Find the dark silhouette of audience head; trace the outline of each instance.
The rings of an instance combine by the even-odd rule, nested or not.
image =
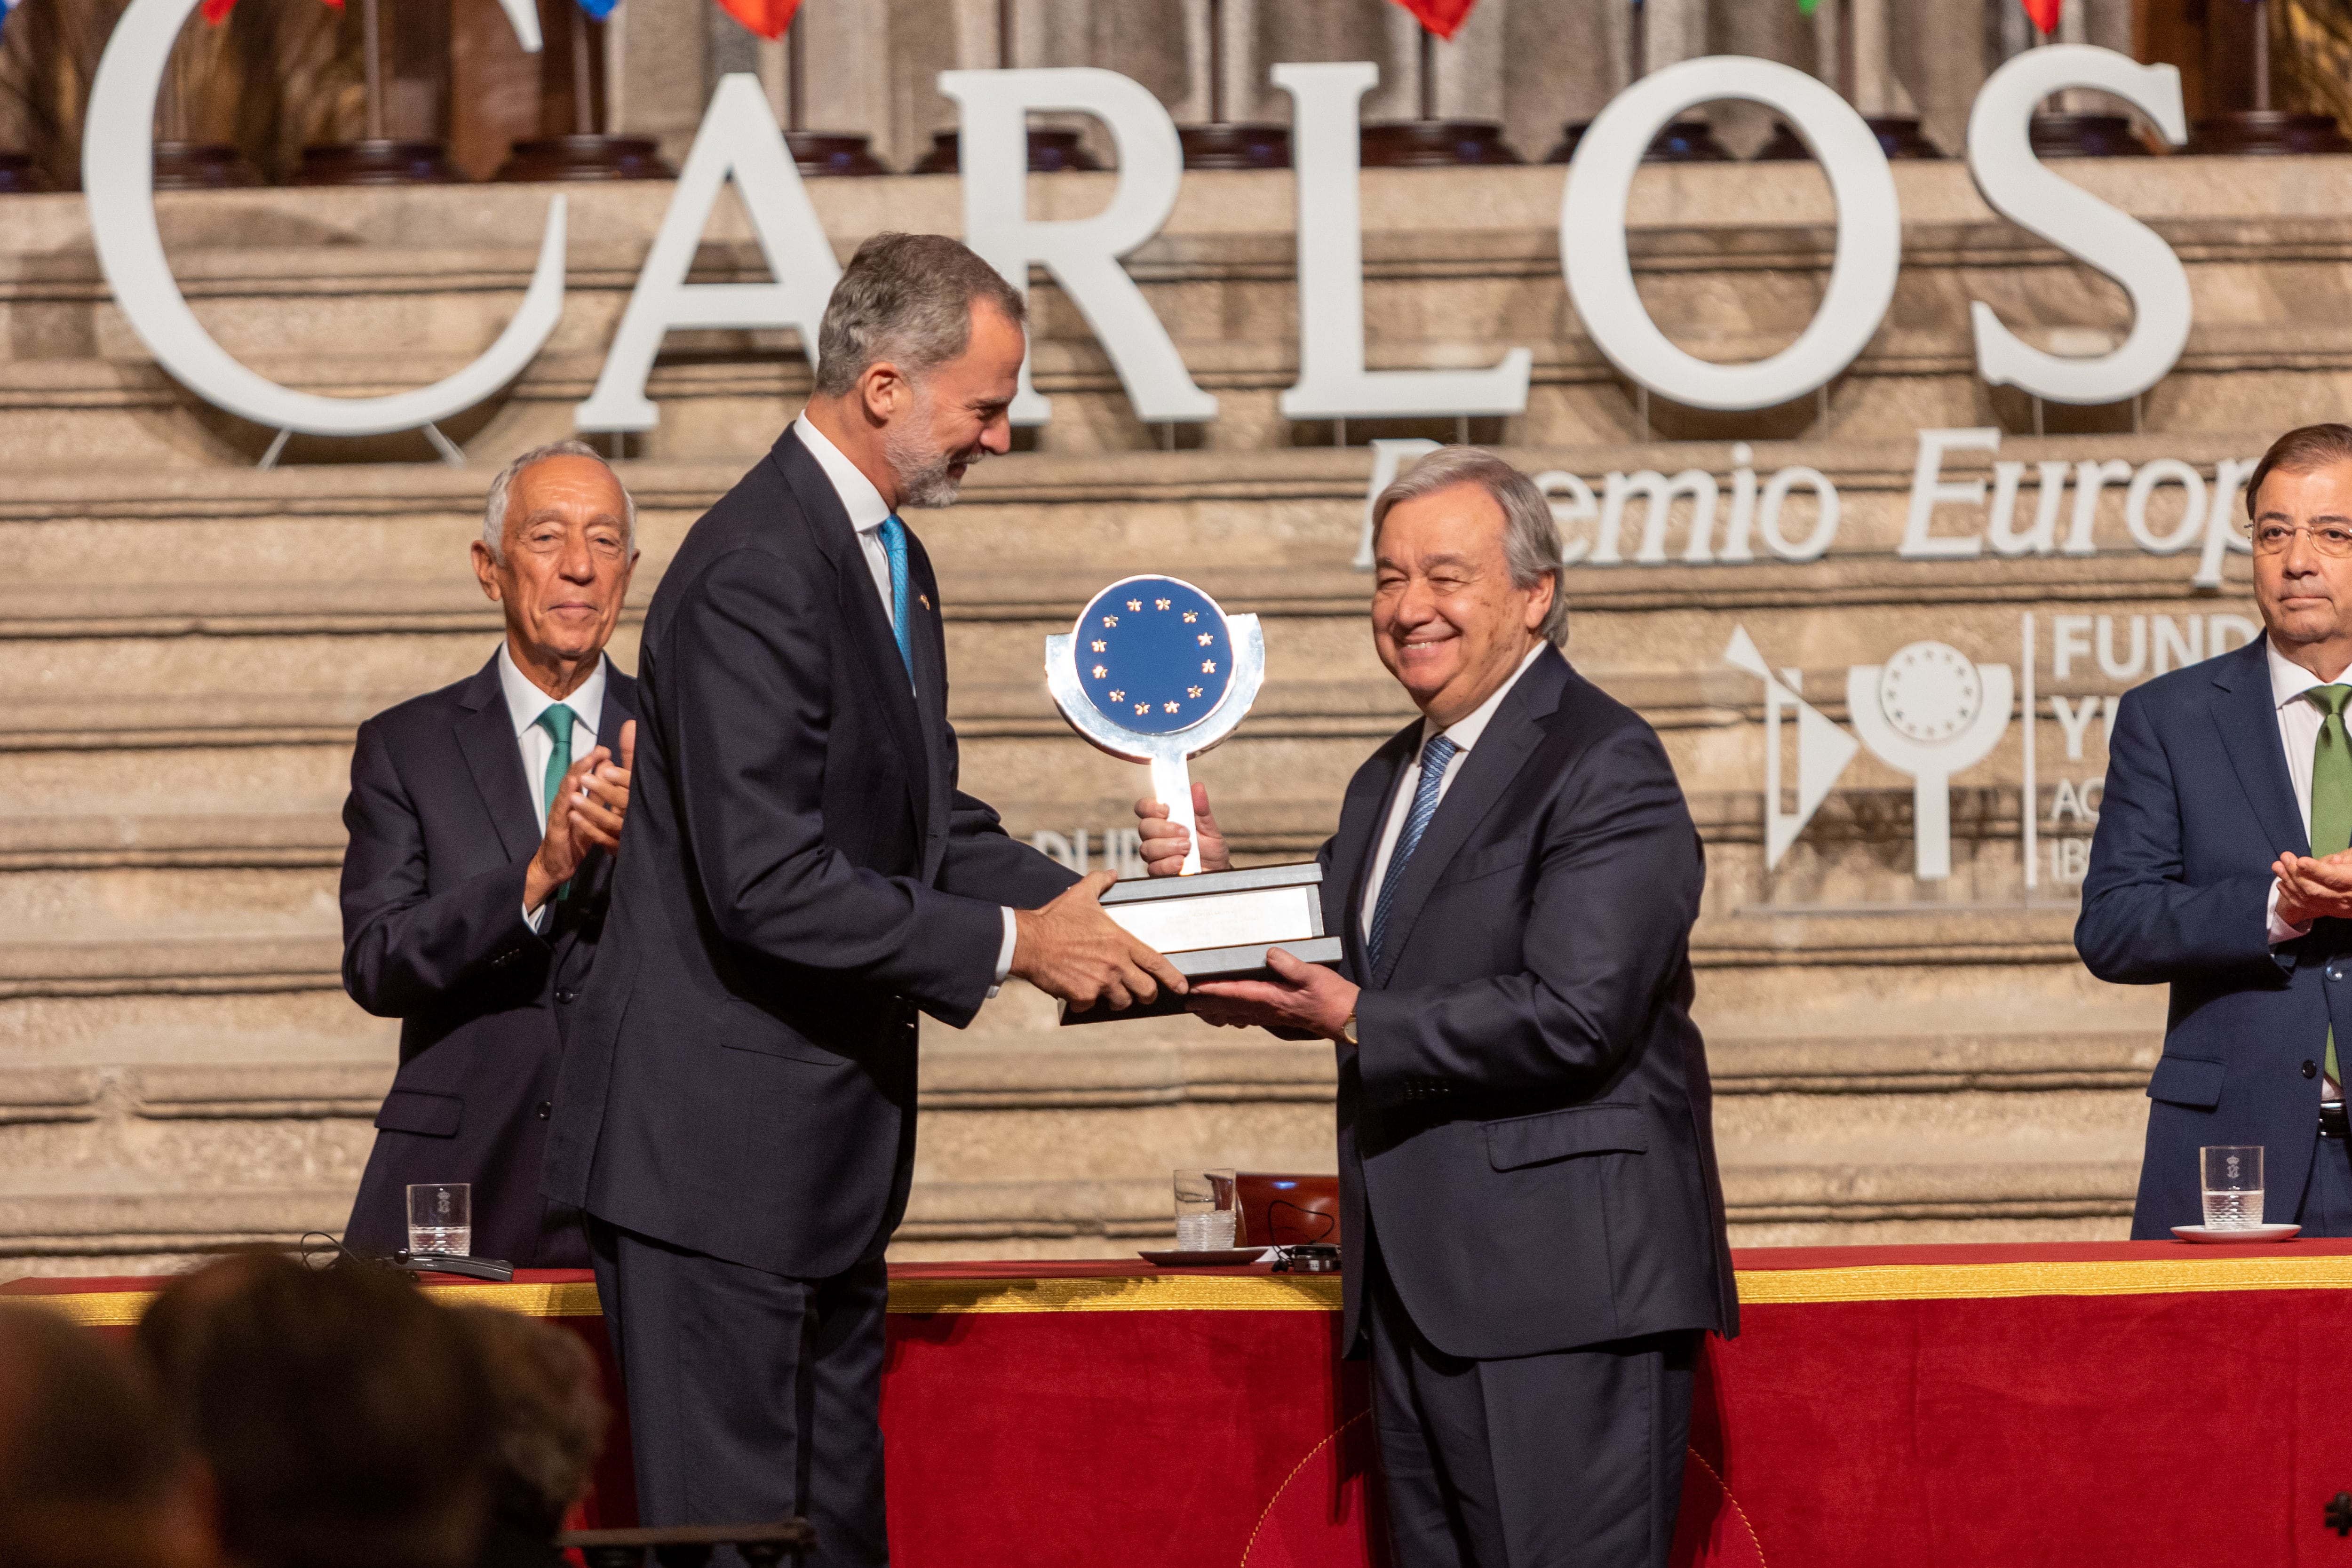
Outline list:
[[[594,1358],[577,1335],[516,1314],[488,1307],[457,1307],[450,1311],[474,1337],[491,1403],[490,1517],[477,1568],[512,1568],[561,1562],[550,1542],[587,1483],[611,1419]]]
[[[405,1277],[373,1268],[307,1268],[278,1254],[237,1254],[178,1280],[152,1305],[135,1338],[157,1374],[166,1404],[212,1476],[220,1543],[240,1568],[471,1568],[488,1511],[493,1408],[476,1338],[457,1315],[429,1301]]]
[[[200,1471],[192,1466],[144,1369],[121,1347],[51,1310],[29,1306],[0,1307],[0,1521],[6,1521],[0,1556],[11,1568],[210,1568],[218,1562]]]

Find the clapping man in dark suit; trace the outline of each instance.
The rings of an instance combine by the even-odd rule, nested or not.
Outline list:
[[[900,508],[947,506],[970,466],[1010,447],[1007,413],[1026,345],[1023,299],[971,251],[940,236],[880,235],[859,247],[824,316],[814,396],[770,452],[690,530],[653,598],[641,646],[640,731],[632,816],[579,1045],[566,1058],[547,1161],[548,1192],[592,1215],[598,1286],[625,1385],[644,1522],[726,1524],[807,1516],[827,1568],[887,1562],[878,1405],[887,1293],[883,1250],[905,1209],[915,1140],[918,1014],[961,1027],[1009,973],[1080,1005],[1150,1001],[1181,976],[1107,918],[1097,900],[1111,874],[1078,879],[1006,835],[987,805],[960,792],[937,580]]]
[[[629,788],[635,684],[605,658],[636,558],[634,501],[593,449],[571,440],[525,452],[495,479],[471,559],[484,594],[503,607],[507,636],[488,663],[467,680],[397,705],[360,728],[344,816],[350,837],[341,879],[345,989],[368,1012],[402,1018],[401,1065],[376,1121],[378,1136],[345,1232],[347,1246],[385,1254],[404,1246],[407,1184],[470,1183],[474,1253],[531,1268],[585,1268],[589,1255],[578,1210],[541,1199],[538,1176],[564,1033],[594,952]]]
[[[1699,1331],[1736,1331],[1737,1308],[1711,1132],[1709,1081],[1701,1037],[1687,1015],[1694,984],[1686,943],[1704,881],[1701,847],[1671,766],[1651,726],[1576,673],[1556,649],[1566,629],[1556,526],[1535,484],[1492,453],[1456,447],[1425,458],[1375,500],[1377,584],[1370,616],[1378,655],[1423,713],[1357,771],[1321,858],[1326,923],[1346,944],[1337,970],[1272,953],[1273,980],[1199,984],[1190,1005],[1208,1019],[1337,1043],[1346,1347],[1370,1360],[1391,1542],[1399,1568],[1654,1568],[1665,1563],[1678,1500]],[[1139,802],[1144,854],[1153,875],[1175,872],[1189,839],[1159,802]],[[1230,864],[1204,786],[1194,786],[1204,869]]]
[[[2352,1156],[2347,1156],[2343,1063],[2352,1052],[2352,752],[2345,730],[2352,672],[2352,426],[2331,423],[2287,432],[2263,457],[2245,490],[2254,595],[2265,634],[2246,647],[2151,680],[2121,697],[2074,941],[2087,967],[2104,981],[2170,985],[2168,1033],[2147,1092],[2151,1101],[2133,1226],[2135,1238],[2165,1238],[2173,1226],[2202,1223],[2199,1148],[2208,1145],[2263,1146],[2266,1219],[2301,1223],[2307,1236],[2352,1237]]]

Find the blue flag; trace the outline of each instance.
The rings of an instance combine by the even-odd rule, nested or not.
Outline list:
[[[599,21],[605,20],[616,5],[619,0],[578,0],[581,9],[591,17]],[[4,4],[5,0],[0,0],[0,4]]]

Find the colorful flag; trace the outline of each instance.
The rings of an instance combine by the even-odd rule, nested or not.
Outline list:
[[[782,37],[790,26],[801,0],[718,0],[721,6],[740,24],[759,37],[772,40]]]
[[[0,0],[0,28],[5,28],[5,21],[11,8],[9,0]]]
[[[1476,0],[1396,0],[1429,31],[1444,39],[1451,40],[1472,9]]]
[[[2037,30],[2045,36],[2054,33],[2060,25],[2063,0],[2021,0],[2023,6]]]
[[[1811,17],[1815,14],[1818,8],[1819,0],[1798,0],[1798,6],[1801,16]]]
[[[606,19],[618,4],[620,0],[578,0],[581,9],[593,19],[602,21]]]
[[[201,14],[209,25],[216,26],[226,22],[236,4],[236,0],[203,0]],[[338,10],[343,9],[343,0],[322,0],[323,4]]]

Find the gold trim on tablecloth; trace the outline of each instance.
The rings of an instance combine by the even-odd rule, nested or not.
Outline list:
[[[1740,1271],[1736,1278],[1742,1306],[2352,1289],[2352,1256],[2281,1254],[2252,1257],[1856,1266],[1827,1268]],[[1106,1311],[1336,1311],[1341,1307],[1342,1282],[1337,1275],[1166,1275],[1019,1278],[901,1277],[891,1281],[888,1310],[892,1314],[925,1315]],[[477,1304],[551,1318],[599,1316],[600,1307],[593,1281],[438,1284],[425,1287]],[[0,1301],[41,1305],[87,1327],[131,1327],[154,1298],[154,1292],[111,1291],[0,1297]]]
[[[1741,1305],[1823,1304],[1874,1301],[2352,1289],[2352,1256],[2274,1254],[2257,1257],[2199,1258],[2186,1251],[2182,1257],[2090,1261],[2040,1261],[1870,1266],[1807,1269],[1741,1271],[1737,1277]]]
[[[602,1314],[594,1285],[587,1280],[564,1282],[489,1283],[457,1285],[432,1284],[425,1287],[428,1291],[458,1293],[464,1304],[499,1308],[544,1318],[596,1317]],[[159,1293],[144,1291],[114,1291],[10,1296],[0,1297],[0,1302],[29,1304],[58,1311],[81,1327],[134,1327]]]
[[[895,1314],[1013,1313],[1054,1311],[1254,1310],[1339,1310],[1342,1283],[1337,1275],[1167,1275],[1008,1279],[900,1278],[891,1280],[889,1311]]]

